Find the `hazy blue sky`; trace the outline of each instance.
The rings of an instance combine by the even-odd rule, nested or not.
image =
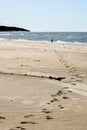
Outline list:
[[[29,29],[32,31],[87,31],[87,0],[0,0],[0,25],[8,25],[22,27]]]

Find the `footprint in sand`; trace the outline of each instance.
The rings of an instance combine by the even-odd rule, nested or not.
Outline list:
[[[22,64],[19,66],[24,66]]]
[[[15,128],[19,128],[17,129],[22,128],[22,126],[18,126]]]
[[[55,97],[57,96],[57,94],[53,94],[50,96]]]
[[[36,124],[36,122],[32,121],[22,121],[19,123],[24,124]]]
[[[22,130],[26,130],[26,128],[24,128],[21,126],[17,126],[17,127],[9,129],[10,130],[18,130],[18,129]]]
[[[60,101],[57,99],[57,98],[53,98],[50,102]]]
[[[42,112],[47,114],[53,112],[48,110],[46,110],[48,109],[43,109]]]
[[[5,117],[1,116],[0,115],[0,119],[7,119]]]
[[[66,64],[66,68],[69,68],[71,66],[67,65]]]
[[[19,127],[15,127],[21,130],[26,130],[26,128],[18,126]]]
[[[68,99],[68,97],[64,96],[65,97],[61,97],[64,99]]]
[[[47,104],[50,105],[49,101]]]
[[[60,95],[64,94],[63,93],[63,91],[61,90],[57,90],[59,91],[55,94]]]
[[[54,97],[59,96],[64,94],[62,90],[57,90],[59,91],[55,94],[52,94],[51,97]],[[54,100],[58,101],[58,99],[54,98]],[[54,102],[53,100],[52,102]],[[65,88],[64,87],[64,89],[65,89]],[[66,87],[66,89],[67,89],[67,88]]]
[[[54,118],[50,116],[46,116],[46,119],[49,120],[54,119]]]
[[[58,105],[60,109],[64,109],[65,108],[61,105]]]
[[[69,90],[67,91],[70,93],[73,91]]]
[[[26,118],[28,118],[33,116],[35,116],[31,114],[29,115],[23,116]]]

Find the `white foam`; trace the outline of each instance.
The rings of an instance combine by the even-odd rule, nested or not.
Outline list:
[[[8,33],[0,33],[0,36],[7,36],[12,35],[14,34]]]
[[[5,40],[9,40],[5,38],[0,38],[1,42],[3,40],[7,41]]]

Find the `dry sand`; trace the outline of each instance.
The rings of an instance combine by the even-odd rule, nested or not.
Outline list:
[[[37,43],[10,41],[0,41],[0,130],[87,130],[87,46],[76,45],[48,43],[43,42],[41,43],[35,42]]]

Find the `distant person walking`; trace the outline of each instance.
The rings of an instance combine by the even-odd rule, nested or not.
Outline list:
[[[53,42],[53,39],[51,39],[51,42]]]

